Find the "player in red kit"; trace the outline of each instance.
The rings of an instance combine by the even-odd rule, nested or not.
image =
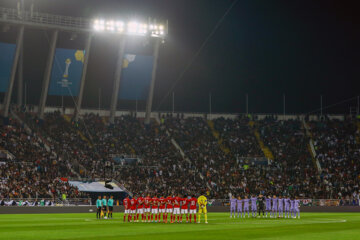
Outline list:
[[[196,223],[196,213],[197,205],[196,207],[197,202],[197,198],[193,197],[191,198],[190,199],[190,217],[189,219],[191,224],[191,215],[195,216],[194,217],[194,223]]]
[[[163,216],[163,222],[165,222],[165,216],[166,212],[165,214],[166,208],[166,199],[164,197],[160,197],[159,200],[159,211],[158,218],[160,223],[161,221],[160,222],[161,216],[161,212]]]
[[[180,218],[180,203],[182,199],[180,196],[181,195],[179,195],[175,197],[173,202],[174,202],[173,220],[173,223],[176,219],[176,215],[177,217],[177,221],[179,224]]]
[[[148,194],[144,199],[144,203],[145,217],[145,222],[150,222],[150,210],[151,198]]]
[[[136,219],[136,214],[137,200],[134,195],[134,199],[133,197],[130,201],[130,221],[131,219],[133,223]]]
[[[141,220],[143,223],[144,219],[144,199],[141,195],[137,200],[138,204],[137,213],[137,222],[139,219],[139,214],[141,214]]]
[[[154,222],[154,218],[155,218],[155,222],[157,223],[158,213],[159,213],[158,211],[159,201],[157,197],[156,196],[152,198],[151,204],[152,208],[151,213],[151,221]]]
[[[170,222],[173,223],[172,221],[173,217],[173,198],[170,196],[166,198],[166,205],[167,203],[166,210],[166,217],[165,221],[167,224],[168,218],[168,214],[170,214]]]
[[[189,198],[188,200],[188,198],[184,196],[184,198],[182,198],[181,203],[181,209],[180,222],[182,222],[182,218],[185,213],[186,216],[186,222],[188,222],[189,221],[188,216],[188,207],[190,200]]]
[[[124,223],[126,220],[126,216],[128,216],[128,222],[130,219],[130,214],[129,216],[130,211],[129,213],[130,209],[130,200],[127,196],[123,201],[124,209],[125,207],[124,218]]]

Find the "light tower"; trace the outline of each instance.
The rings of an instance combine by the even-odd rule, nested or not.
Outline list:
[[[155,20],[142,21],[126,20],[112,20],[98,19],[92,20],[84,18],[55,15],[46,13],[34,12],[32,2],[29,11],[25,10],[24,0],[18,0],[18,9],[4,8],[0,8],[0,22],[7,26],[14,26],[19,28],[19,32],[17,38],[17,44],[8,89],[5,96],[3,108],[3,116],[8,117],[12,91],[19,62],[23,40],[24,28],[31,28],[48,30],[52,30],[52,36],[50,42],[50,50],[48,55],[47,66],[45,71],[38,112],[39,118],[43,120],[51,73],[58,35],[62,32],[67,32],[73,34],[86,34],[87,38],[85,45],[85,56],[79,92],[75,109],[75,119],[77,120],[80,114],[86,75],[87,65],[90,53],[91,38],[95,34],[112,34],[119,37],[118,53],[118,57],[114,80],[114,85],[111,103],[110,114],[110,121],[113,122],[115,115],[118,99],[118,95],[121,77],[122,63],[127,37],[132,36],[154,39],[154,60],[151,83],[149,90],[147,102],[145,123],[149,123],[155,82],[158,56],[159,55],[160,43],[163,43],[168,33],[168,26],[167,22],[159,23]],[[22,103],[22,88],[18,93],[18,103]],[[20,76],[19,85],[22,85],[22,80]]]
[[[132,20],[128,21],[118,20],[113,20],[95,19],[93,22],[93,28],[97,33],[112,34],[120,36],[117,54],[118,54],[117,59],[116,69],[114,77],[113,91],[111,100],[110,113],[110,122],[114,124],[115,113],[116,113],[120,83],[121,79],[122,65],[127,38],[129,36],[135,36],[145,38],[154,38],[153,55],[154,61],[150,86],[147,99],[145,120],[145,124],[149,124],[152,106],[154,88],[155,84],[157,66],[160,46],[160,44],[164,42],[168,32],[168,24],[158,24],[156,20],[150,20],[147,22],[141,22]]]

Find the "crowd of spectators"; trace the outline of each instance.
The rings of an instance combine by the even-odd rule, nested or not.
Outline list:
[[[66,181],[62,181],[59,177],[68,177],[73,175],[69,168],[70,164],[60,157],[49,148],[46,148],[45,145],[37,135],[26,129],[17,120],[10,119],[8,125],[4,125],[0,127],[0,135],[1,133],[0,145],[1,149],[12,156],[11,158],[1,161],[0,166],[0,198],[55,198],[63,194],[73,197],[82,195],[76,188],[70,186]]]
[[[171,140],[166,131],[166,127],[155,122],[148,126],[144,124],[143,120],[130,115],[123,116],[115,118],[115,122],[111,124],[99,116],[92,114],[87,114],[80,123],[80,128],[93,143],[97,152],[115,165],[117,163],[112,159],[117,156],[124,156],[129,155],[138,159],[135,165],[121,165],[117,164],[118,171],[112,176],[128,189],[135,193],[140,194],[150,193],[155,194],[183,194],[197,191],[202,184],[198,181],[199,177],[193,166],[183,159],[178,150],[172,145]]]
[[[351,199],[353,195],[359,191],[360,169],[360,144],[356,139],[358,132],[356,122],[349,120],[342,121],[338,120],[331,120],[326,118],[322,121],[313,121],[310,123],[311,131],[313,135],[315,150],[317,155],[316,157],[320,164],[322,172],[321,171],[320,180],[324,187],[325,197],[332,198]]]
[[[36,199],[41,198],[61,198],[62,194],[66,194],[66,196],[70,198],[80,197],[83,195],[78,190],[78,189],[68,184],[68,182],[60,179],[58,172],[58,167],[56,163],[51,165],[37,162],[8,162],[0,165],[0,189],[2,198],[16,199],[19,198],[21,199],[30,198]]]
[[[250,119],[245,116],[240,116],[236,119],[232,119],[218,118],[214,120],[215,129],[220,132],[220,137],[235,157],[242,157],[240,158],[249,157],[263,157],[263,153],[257,141],[253,132],[253,126],[249,125]]]
[[[310,154],[309,142],[300,120],[291,120],[281,121],[271,117],[255,121],[251,125],[248,117],[241,117],[234,119],[217,118],[210,122],[202,117],[188,117],[167,115],[161,116],[159,122],[154,121],[149,125],[145,125],[143,119],[130,115],[118,116],[113,123],[109,123],[108,119],[94,114],[86,114],[77,122],[64,118],[60,112],[47,113],[43,122],[30,115],[25,116],[34,133],[29,133],[14,120],[9,126],[1,127],[0,146],[16,156],[17,163],[7,163],[0,168],[1,180],[2,195],[13,197],[15,193],[20,196],[54,197],[65,191],[69,196],[79,196],[80,192],[58,179],[62,176],[74,176],[74,172],[85,178],[114,178],[130,191],[136,194],[148,193],[157,195],[182,194],[205,192],[212,198],[227,198],[229,194],[258,193],[262,191],[279,195],[294,195],[310,198],[326,198],[349,199],[358,192],[359,174],[359,143],[356,139],[357,129],[353,122],[331,120],[310,122],[318,160],[323,170],[319,172]],[[265,157],[254,134],[256,128],[263,142],[274,155],[274,159],[264,161]],[[116,160],[129,157],[136,160],[131,164],[125,164]],[[171,141],[175,140],[182,150],[184,156]],[[49,146],[50,150],[45,149],[44,142]],[[108,163],[110,168],[104,168]]]

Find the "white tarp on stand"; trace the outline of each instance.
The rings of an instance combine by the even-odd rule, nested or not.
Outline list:
[[[77,187],[80,190],[78,191],[89,192],[124,192],[124,190],[119,187],[114,183],[108,183],[113,186],[113,189],[105,188],[105,182],[103,181],[90,182],[74,181],[69,181],[69,185],[70,184]]]

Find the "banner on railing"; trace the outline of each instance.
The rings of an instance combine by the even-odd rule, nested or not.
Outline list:
[[[119,95],[119,99],[136,100],[145,100],[147,97],[151,80],[152,73],[153,67],[153,56],[149,56],[129,54],[125,54],[123,62],[123,66],[120,84]]]
[[[85,51],[81,50],[67,49],[57,48],[55,54],[54,60],[52,68],[51,80],[48,93],[49,95],[64,96],[77,96],[79,92],[80,84],[82,73]]]
[[[11,71],[13,63],[15,50],[16,46],[15,44],[1,43],[0,41],[0,92],[7,92],[11,75]]]

